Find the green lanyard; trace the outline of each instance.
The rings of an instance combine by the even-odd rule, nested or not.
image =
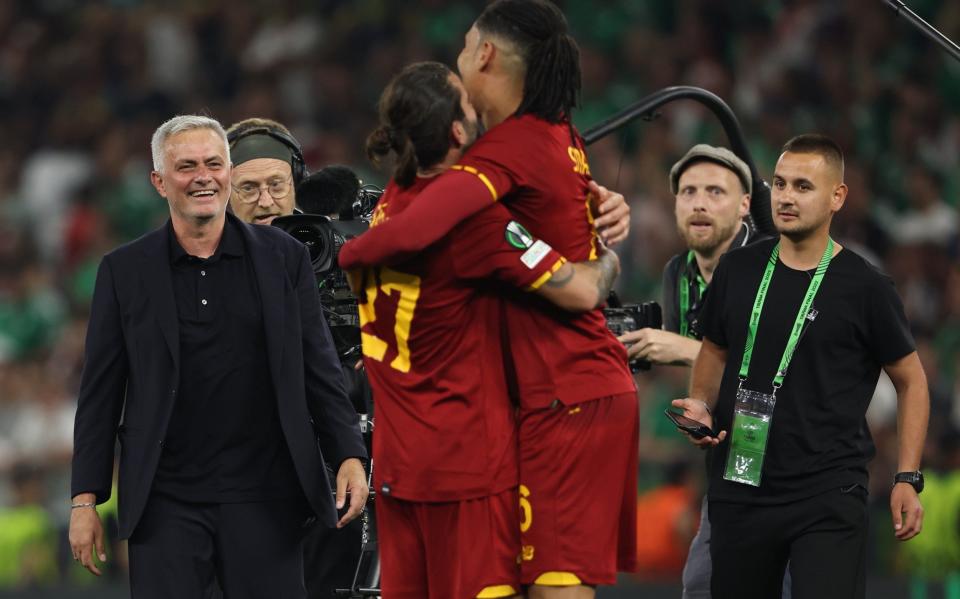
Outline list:
[[[796,348],[802,331],[804,322],[808,317],[813,301],[832,258],[834,243],[832,238],[828,238],[828,244],[814,275],[811,280],[797,315],[773,382],[774,393],[782,386],[787,370]],[[773,250],[757,292],[748,327],[748,333],[739,375],[741,385],[747,378],[760,317],[779,254],[779,241]]]
[[[693,251],[689,250],[686,259],[687,263],[686,267],[682,267],[681,272],[679,289],[680,317],[680,335],[686,337],[690,337],[689,330],[688,313],[690,302],[690,282],[687,274],[690,264],[695,264],[695,255]],[[704,295],[707,285],[702,276],[698,274],[697,279],[700,299]]]

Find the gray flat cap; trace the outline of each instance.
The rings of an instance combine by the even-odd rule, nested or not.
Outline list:
[[[672,167],[670,173],[670,181],[671,191],[675,196],[678,192],[678,185],[679,179],[683,172],[691,164],[698,161],[706,161],[716,163],[729,169],[735,173],[749,194],[752,189],[752,179],[750,170],[746,163],[727,148],[711,146],[707,144],[698,144],[693,147],[677,162]]]

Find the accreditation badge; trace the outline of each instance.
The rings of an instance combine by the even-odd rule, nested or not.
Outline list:
[[[723,478],[730,481],[741,483],[756,487],[760,485],[764,460],[776,399],[775,395],[762,393],[746,389],[741,386],[737,393],[730,447]]]

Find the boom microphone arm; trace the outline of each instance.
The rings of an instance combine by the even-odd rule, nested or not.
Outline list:
[[[925,36],[939,45],[956,60],[960,61],[960,47],[919,16],[909,8],[900,0],[883,0],[889,7],[894,10],[896,14],[902,16],[916,28]]]
[[[655,109],[675,100],[686,99],[697,101],[706,106],[719,120],[729,140],[732,151],[742,159],[749,166],[752,180],[752,189],[750,213],[756,227],[760,232],[770,235],[776,235],[770,208],[770,187],[760,176],[747,148],[738,120],[728,105],[716,95],[704,89],[690,86],[675,86],[663,89],[642,99],[583,133],[584,140],[587,145],[591,144],[639,118],[650,120],[655,117]]]

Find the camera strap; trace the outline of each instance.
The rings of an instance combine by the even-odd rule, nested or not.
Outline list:
[[[809,284],[803,300],[797,314],[773,382],[774,394],[782,385],[802,332],[805,320],[809,317],[811,308],[826,271],[832,259],[834,244],[832,238],[828,238],[828,244],[816,270]],[[746,342],[739,374],[741,384],[747,380],[752,355],[761,314],[779,255],[779,241],[773,249],[756,295],[749,322]]]
[[[679,289],[680,324],[680,335],[684,337],[691,337],[689,324],[688,313],[690,306],[690,282],[689,271],[696,268],[695,254],[693,250],[689,250],[686,257],[686,263],[681,266]],[[698,297],[702,298],[708,285],[698,271],[695,279],[698,285]]]

